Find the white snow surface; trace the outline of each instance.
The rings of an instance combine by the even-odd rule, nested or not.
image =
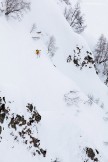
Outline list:
[[[96,73],[94,67],[90,68],[86,67],[81,70],[71,63],[66,62],[68,55],[73,55],[73,50],[78,46],[82,48],[81,55],[82,60],[86,55],[86,50],[91,51],[83,37],[80,36],[73,32],[63,15],[60,5],[56,0],[37,0],[35,1],[31,1],[31,11],[24,16],[20,22],[11,18],[7,20],[4,15],[1,15],[0,20],[0,97],[5,96],[7,101],[11,101],[11,104],[7,103],[14,113],[19,114],[27,115],[25,109],[28,102],[34,104],[42,117],[41,121],[38,125],[38,134],[35,135],[40,139],[42,147],[47,150],[46,158],[38,155],[34,156],[26,149],[24,144],[19,141],[19,143],[13,140],[5,122],[4,127],[3,138],[0,144],[0,161],[3,162],[44,162],[49,162],[53,161],[57,158],[62,162],[83,162],[87,158],[84,149],[88,147],[99,150],[98,158],[100,162],[108,162],[108,146],[104,144],[108,142],[108,120],[104,120],[108,118],[108,88],[101,82]],[[48,37],[52,35],[55,36],[57,49],[55,56],[51,60],[48,56],[47,45]],[[64,99],[64,95],[69,93],[71,91],[77,91],[78,96],[80,99],[77,104],[73,104],[69,105]],[[36,31],[41,31],[40,39],[36,40],[32,39],[32,36],[37,36],[35,32],[31,34],[30,31],[34,22],[37,26]],[[90,106],[88,103],[88,95],[93,95],[95,99],[99,98],[100,100],[98,106],[95,102]],[[37,49],[41,50],[40,58],[35,55],[35,50]],[[104,107],[100,107],[103,102]],[[90,162],[93,160],[89,159]]]

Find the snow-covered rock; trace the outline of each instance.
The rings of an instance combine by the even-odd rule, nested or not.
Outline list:
[[[108,122],[107,124],[108,116],[107,110],[108,102],[107,100],[108,96],[108,89],[100,80],[97,75],[94,67],[93,58],[91,51],[83,37],[73,32],[63,15],[60,4],[53,0],[37,0],[31,2],[31,12],[25,15],[23,19],[20,22],[11,18],[7,20],[4,16],[0,17],[0,66],[0,95],[1,99],[0,108],[0,117],[4,114],[3,122],[0,122],[0,125],[2,129],[1,135],[0,152],[2,153],[0,158],[2,162],[10,161],[13,162],[28,162],[32,161],[33,162],[37,161],[46,162],[68,162],[72,161],[79,162],[90,161],[107,162],[108,158],[107,154],[108,150],[107,144],[108,142]],[[49,58],[48,47],[48,40],[52,35],[55,39],[55,45],[57,49],[53,58]],[[33,115],[37,112],[41,116],[41,120],[39,122],[35,121]],[[37,107],[30,113],[27,108],[28,103]],[[25,131],[28,133],[27,129],[31,129],[31,133],[24,136],[20,133]],[[73,62],[75,55],[78,59],[79,67]],[[70,54],[72,58],[71,62],[67,62],[67,59]],[[33,142],[36,139],[40,139],[36,146]],[[38,57],[36,53],[36,50],[41,51]],[[5,110],[9,110],[9,114],[5,114]],[[82,66],[83,60],[85,63],[83,67]],[[23,120],[25,123],[21,124]],[[42,150],[45,151],[43,155]],[[31,127],[28,123],[31,123]],[[4,103],[5,109],[3,107]]]

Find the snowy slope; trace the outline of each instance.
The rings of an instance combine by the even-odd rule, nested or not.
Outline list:
[[[107,162],[108,158],[107,154],[108,150],[107,144],[108,140],[107,106],[108,104],[107,100],[108,92],[107,88],[101,82],[96,74],[96,73],[92,64],[92,68],[85,67],[81,70],[72,63],[67,63],[66,60],[69,54],[73,56],[73,50],[76,50],[76,46],[82,47],[81,54],[81,61],[87,55],[86,51],[91,51],[82,37],[74,33],[65,19],[58,4],[53,0],[48,0],[44,1],[40,0],[36,0],[36,2],[32,2],[31,12],[26,15],[21,22],[11,19],[7,21],[4,16],[1,16],[0,29],[0,72],[1,76],[0,81],[0,91],[1,97],[6,97],[6,107],[10,108],[9,118],[1,125],[4,129],[1,134],[2,138],[0,144],[1,160],[3,162],[9,161],[13,162],[47,161],[55,161],[57,157],[58,161],[70,162],[71,161],[83,162],[88,160],[93,161],[97,159],[101,162]],[[26,137],[28,141],[27,145],[25,145],[23,140],[18,133],[22,128],[17,125],[16,131],[8,125],[12,117],[12,113],[23,115],[26,120],[28,120],[29,114],[26,108],[28,103],[33,104],[41,115],[43,119],[38,123],[32,124],[30,128],[34,132],[31,134],[40,139],[40,146],[47,151],[46,158],[36,152],[35,156],[32,154],[37,150],[33,146],[29,149],[30,144],[28,136]],[[56,45],[58,48],[56,54],[52,60],[52,62],[48,56],[47,45],[48,36],[54,35],[56,41]],[[100,98],[100,102],[104,102],[104,109],[100,108],[100,106],[95,103],[89,104],[88,94],[93,94],[95,98]],[[36,31],[41,31],[41,35],[39,40],[35,40],[31,38],[37,33],[30,33],[31,28],[34,23],[37,25]],[[88,157],[87,148],[92,148],[95,153],[95,157],[92,159]],[[41,50],[40,57],[37,58],[35,51],[37,49]],[[19,141],[14,140],[16,135]],[[9,134],[14,134],[14,137]],[[97,149],[99,153],[96,152]]]
[[[76,47],[78,46],[81,50],[80,57],[82,61],[86,55],[87,57],[87,51],[90,52],[92,52],[91,51],[88,46],[85,42],[82,37],[74,33],[70,27],[67,27],[71,29],[69,30],[68,28],[68,33],[66,30],[66,36],[64,31],[63,33],[61,30],[57,29],[57,36],[60,38],[57,38],[57,42],[58,41],[62,44],[59,44],[59,48],[57,51],[57,53],[54,59],[55,64],[57,65],[62,72],[66,74],[75,81],[86,94],[90,94],[94,95],[95,98],[100,98],[104,103],[106,108],[108,103],[107,99],[108,91],[106,87],[101,82],[98,76],[95,71],[94,67],[92,68],[88,68],[92,66],[89,66],[86,68],[81,69],[83,70],[79,70],[79,68],[77,68],[71,63],[67,63],[66,61],[68,56],[71,55],[73,56],[74,55],[74,51],[75,49],[77,53],[77,51]],[[62,29],[65,31],[65,26],[64,26],[61,24],[60,24]],[[62,35],[62,40],[59,39],[61,39],[60,35]],[[84,81],[80,79],[83,78],[84,78]],[[53,21],[52,23],[57,23]],[[67,22],[66,27],[67,25],[69,26]],[[86,82],[86,87],[85,85]]]

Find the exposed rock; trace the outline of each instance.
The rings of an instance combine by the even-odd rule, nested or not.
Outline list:
[[[4,127],[2,127],[2,123],[3,124],[5,120],[7,120],[7,124],[9,129],[11,130],[12,128],[12,132],[10,134],[16,142],[23,142],[26,146],[27,144],[27,148],[31,149],[32,152],[34,156],[38,153],[38,155],[43,155],[44,158],[46,155],[46,150],[44,150],[41,148],[40,147],[40,141],[36,136],[37,132],[38,133],[37,129],[37,125],[40,121],[41,120],[41,116],[36,109],[32,104],[29,104],[25,107],[27,107],[27,114],[28,112],[30,117],[26,120],[24,116],[22,114],[22,116],[18,114],[10,113],[10,109],[7,107],[6,109],[6,104],[5,97],[0,97],[0,121],[1,125],[0,126],[0,135],[4,129]],[[20,127],[20,131],[18,132],[19,129],[16,128]],[[0,140],[1,138],[0,143],[2,139],[2,135],[1,135]],[[36,129],[32,128],[35,127]]]
[[[75,66],[80,67],[81,70],[83,67],[87,67],[88,66],[90,68],[92,68],[92,65],[94,65],[94,60],[92,56],[92,53],[88,51],[86,51],[86,55],[82,60],[81,56],[82,48],[84,47],[81,48],[77,46],[76,45],[76,49],[73,50],[74,54],[74,56],[70,55],[69,55],[67,59],[67,63],[73,62],[75,65]]]
[[[8,126],[10,126],[16,130],[17,128],[16,127],[17,125],[21,126],[26,124],[26,119],[25,121],[24,116],[16,115],[15,119],[14,117],[12,117],[10,122]]]
[[[47,151],[42,149],[41,147],[40,151],[44,158],[46,155]]]
[[[67,63],[71,62],[72,60],[72,56],[70,54],[67,59]]]
[[[0,135],[2,132],[2,127],[0,125]]]
[[[31,145],[32,143],[34,147],[39,147],[40,143],[40,142],[41,141],[36,138],[31,136],[29,137],[33,140],[30,141]]]
[[[33,110],[33,105],[28,103],[29,104],[25,107],[29,108],[26,110],[32,112]]]
[[[95,151],[91,148],[86,147],[88,148],[86,148],[86,153],[87,157],[91,159],[91,160],[95,162],[99,162],[98,157],[97,159],[96,154],[99,154],[99,152],[96,148]]]

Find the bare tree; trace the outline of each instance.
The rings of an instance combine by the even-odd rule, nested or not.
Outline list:
[[[104,57],[103,55],[103,60],[100,62],[103,63],[101,62],[106,63],[106,61],[108,66],[108,40],[105,47]],[[105,67],[107,65],[104,65],[104,69]]]
[[[72,13],[73,9],[72,11],[72,8],[66,9],[68,8],[65,8],[64,13],[64,15],[67,21],[70,22],[71,17]]]
[[[55,36],[51,36],[49,39],[48,44],[48,52],[50,55],[50,57],[53,57],[54,56],[57,49],[56,45],[56,41],[54,37]]]
[[[70,91],[70,92],[64,95],[64,99],[67,105],[70,106],[75,105],[73,106],[78,106],[79,102],[81,102],[80,95],[79,97],[79,92],[77,91]]]
[[[85,23],[84,16],[81,12],[80,3],[78,3],[73,7],[75,8],[68,8],[70,9],[65,8],[64,15],[66,19],[69,23],[72,28],[73,28],[75,32],[80,33],[82,33],[86,27]]]
[[[108,84],[108,41],[104,35],[102,34],[99,39],[95,47],[94,51],[95,63],[95,67],[99,75],[100,73],[102,77],[104,74],[104,82],[107,86]]]
[[[108,43],[106,37],[102,34],[99,39],[96,45],[94,52],[95,58],[95,62],[99,64],[100,64],[104,62],[108,61]]]
[[[85,102],[89,105],[92,106],[94,102],[94,100],[95,100],[93,95],[89,94],[88,94],[87,98],[88,96],[88,100]]]
[[[23,16],[23,12],[27,12],[25,11],[30,10],[30,2],[29,2],[26,0],[5,0],[4,4],[3,2],[2,5],[2,9],[3,7],[2,11],[4,12],[6,16],[11,16],[9,15],[19,18],[22,16]]]

